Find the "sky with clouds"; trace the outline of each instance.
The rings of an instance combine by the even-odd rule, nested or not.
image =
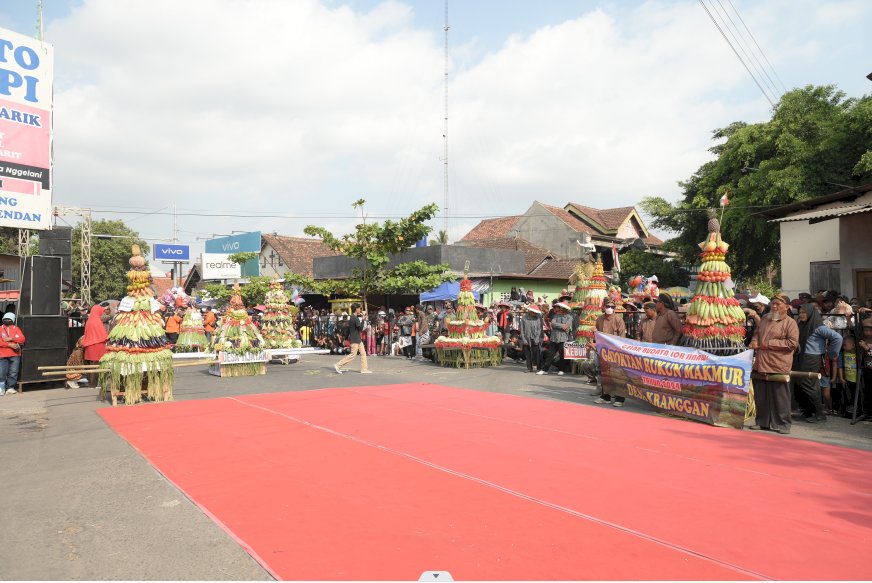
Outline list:
[[[444,207],[445,2],[437,0],[44,0],[45,40],[55,46],[54,204],[93,208],[95,218],[121,218],[147,238],[172,240],[172,204],[178,209],[179,238],[197,252],[211,235],[254,230],[300,236],[306,224],[319,224],[341,234],[357,223],[350,203],[364,197],[370,216],[399,218],[432,201]],[[753,122],[769,119],[772,107],[712,23],[702,6],[743,20],[773,67],[773,101],[783,90],[812,84],[835,84],[852,97],[871,92],[867,25],[872,21],[872,2],[857,0],[562,1],[482,0],[449,3],[448,108],[448,223],[452,241],[485,217],[524,213],[534,199],[560,207],[570,201],[600,208],[633,205],[649,194],[678,200],[678,184],[709,158],[712,130],[738,120]],[[36,0],[0,0],[0,27],[31,35],[34,31]],[[432,225],[444,227],[442,215]]]

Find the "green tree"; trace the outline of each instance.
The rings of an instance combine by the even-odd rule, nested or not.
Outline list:
[[[674,286],[687,286],[690,281],[690,275],[688,271],[679,265],[675,261],[662,256],[638,250],[632,250],[620,256],[621,269],[620,276],[622,285],[626,289],[628,280],[635,275],[642,275],[646,276],[657,275],[659,287],[663,289]]]
[[[240,285],[240,294],[246,307],[250,308],[264,303],[266,294],[269,290],[269,286],[272,279],[270,276],[254,276],[247,278],[248,282]],[[211,298],[218,300],[222,305],[228,302],[233,294],[233,289],[224,284],[218,283],[209,283],[204,286],[205,295]],[[230,261],[239,262],[234,260],[231,255]]]
[[[425,222],[434,217],[438,209],[437,205],[430,204],[397,221],[387,220],[383,224],[367,222],[363,207],[365,200],[359,199],[351,206],[361,210],[362,222],[355,227],[355,231],[340,238],[325,228],[309,225],[303,230],[307,235],[320,237],[329,248],[351,258],[361,260],[364,268],[355,268],[352,273],[353,286],[362,297],[367,310],[367,294],[372,293],[386,293],[423,291],[453,278],[448,272],[448,265],[429,265],[419,261],[414,267],[400,265],[388,271],[387,267],[392,255],[405,251],[432,230]],[[431,282],[437,283],[419,290],[420,286]]]
[[[727,259],[737,279],[748,279],[780,265],[779,227],[758,213],[771,208],[816,197],[843,189],[840,185],[855,186],[868,181],[872,175],[872,95],[850,100],[833,86],[810,86],[784,94],[774,110],[771,120],[756,124],[737,122],[713,132],[713,136],[719,143],[710,149],[715,159],[702,165],[691,177],[679,184],[683,191],[683,199],[675,205],[660,197],[646,197],[639,206],[652,218],[651,227],[677,233],[677,237],[667,242],[666,249],[678,252],[687,265],[697,263],[699,248],[695,245],[704,239],[707,231],[706,208],[718,208],[721,197],[726,193],[731,202],[723,212],[722,235],[732,245]]]
[[[149,246],[137,233],[120,220],[100,220],[92,222],[91,255],[91,297],[94,303],[109,299],[119,299],[125,297],[128,281],[126,275],[129,268],[128,261],[132,253],[132,245],[138,244],[144,255],[149,252]],[[73,283],[79,289],[81,285],[81,225],[77,225],[73,230],[72,239],[72,259]],[[95,235],[107,235],[111,237],[102,238]]]
[[[429,242],[429,246],[440,245],[447,245],[449,241],[448,240],[448,234],[446,230],[439,230],[435,239],[431,239]]]
[[[241,265],[249,261],[258,257],[258,253],[254,252],[239,252],[234,254],[228,255],[228,260],[234,263]]]
[[[18,229],[6,227],[0,227],[0,253],[18,255]]]

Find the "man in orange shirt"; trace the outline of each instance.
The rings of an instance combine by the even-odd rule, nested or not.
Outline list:
[[[180,326],[183,319],[173,310],[166,321],[165,327],[165,331],[170,344],[174,345],[177,342],[180,331]]]
[[[15,324],[16,315],[10,312],[2,315],[2,326],[0,326],[0,396],[7,394],[13,394],[17,392],[15,388],[18,377],[21,357],[21,347],[25,341],[24,333]]]
[[[217,319],[213,308],[206,308],[206,312],[203,317],[204,327],[205,334],[207,339],[207,343],[211,345],[212,341],[212,336],[215,330]]]

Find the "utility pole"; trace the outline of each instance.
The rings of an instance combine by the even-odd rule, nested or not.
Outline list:
[[[449,226],[449,195],[448,152],[448,70],[449,64],[448,41],[449,28],[448,19],[448,0],[445,0],[444,46],[444,119],[443,142],[443,171],[444,193],[444,206],[443,210],[444,224],[444,228],[447,238]]]
[[[178,240],[178,233],[177,222],[176,205],[174,202],[172,206],[173,210],[173,244],[176,244]],[[173,262],[173,272],[174,276],[173,287],[177,287],[179,279],[180,262]]]

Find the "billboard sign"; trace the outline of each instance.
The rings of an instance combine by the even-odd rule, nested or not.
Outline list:
[[[233,254],[243,252],[249,252],[260,253],[261,249],[261,232],[257,231],[253,232],[241,233],[209,240],[205,242],[205,253],[214,253]],[[246,277],[257,276],[259,275],[260,264],[257,258],[245,262],[242,266],[242,276]]]
[[[156,243],[154,246],[154,259],[166,262],[186,262],[190,260],[190,249],[189,245],[171,244]]]
[[[238,279],[242,277],[241,266],[237,263],[228,260],[230,254],[226,253],[201,253],[201,274],[203,280],[213,280]]]
[[[41,41],[0,28],[0,226],[25,229],[50,229],[52,216],[51,181],[52,99],[53,89],[53,47]]]

